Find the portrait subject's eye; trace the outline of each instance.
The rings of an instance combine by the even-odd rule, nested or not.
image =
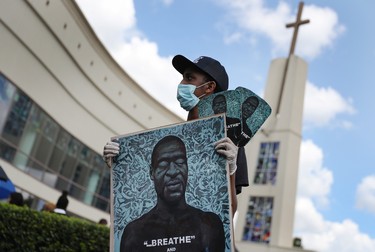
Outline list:
[[[176,160],[175,159],[174,163],[179,166],[180,166],[186,163],[186,159],[182,158],[180,158]]]
[[[163,168],[163,169],[168,168],[169,164],[169,162],[165,160],[162,161],[161,160],[158,164],[158,167]]]

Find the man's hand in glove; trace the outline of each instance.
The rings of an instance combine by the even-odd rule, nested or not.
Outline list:
[[[232,175],[236,172],[237,168],[236,162],[237,162],[238,147],[234,144],[230,138],[226,137],[214,143],[215,148],[217,152],[225,157],[227,161],[229,168],[229,174]]]
[[[106,163],[109,168],[111,168],[112,158],[116,157],[119,153],[120,150],[119,143],[115,141],[108,141],[104,147],[103,152],[103,159]]]

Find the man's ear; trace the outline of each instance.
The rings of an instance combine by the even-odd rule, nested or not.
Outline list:
[[[217,85],[215,81],[211,81],[207,84],[206,88],[207,87],[205,91],[206,95],[209,95],[215,92],[216,88],[216,84]]]

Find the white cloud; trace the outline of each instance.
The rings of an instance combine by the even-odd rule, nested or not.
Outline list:
[[[316,87],[313,83],[307,82],[305,93],[304,108],[304,124],[308,127],[312,126],[319,127],[325,126],[349,128],[351,127],[351,123],[348,121],[338,119],[339,115],[351,115],[356,112],[352,104],[352,100],[349,98],[345,99],[334,89],[330,87]]]
[[[171,63],[172,59],[172,56],[166,57],[161,57],[158,53],[158,47],[156,43],[138,37],[134,37],[127,43],[125,43],[117,50],[112,51],[115,58],[119,63],[137,82],[142,84],[142,86],[148,93],[161,102],[168,108],[177,114],[186,119],[186,113],[180,106],[176,98],[177,85],[181,80],[181,75],[173,68]]]
[[[361,182],[357,188],[356,195],[356,206],[360,209],[362,209],[372,213],[373,214],[375,214],[375,175],[371,175],[364,178]]]
[[[284,3],[280,3],[275,10],[268,9],[263,5],[263,1],[255,0],[222,0],[221,2],[225,8],[229,8],[231,19],[229,20],[236,21],[237,25],[241,28],[243,32],[248,32],[257,33],[261,35],[265,35],[273,41],[275,45],[283,44],[287,44],[288,40],[288,36],[285,35],[285,28],[283,28],[285,24],[290,12],[289,6]]]
[[[301,197],[307,197],[312,199],[320,206],[327,206],[329,202],[328,198],[329,196],[331,186],[333,182],[333,176],[332,172],[323,166],[323,151],[318,146],[314,144],[312,140],[304,140],[301,144],[298,185],[298,195]]]
[[[298,194],[296,204],[294,232],[294,236],[302,238],[302,244],[304,248],[322,252],[352,252],[375,251],[375,239],[360,231],[357,224],[350,219],[346,219],[340,222],[334,222],[326,220],[316,208],[323,203],[327,203],[329,199],[330,188],[332,184],[333,178],[332,172],[323,166],[323,151],[310,140],[302,142],[301,148],[299,180],[298,187]],[[374,187],[369,186],[375,184],[375,176],[365,180],[362,184],[364,189],[362,192],[370,192],[374,193]],[[366,189],[370,187],[370,191]]]
[[[297,7],[292,11],[291,7],[286,2],[280,1],[276,7],[272,9],[265,6],[265,1],[259,0],[221,0],[220,3],[230,10],[230,22],[234,22],[241,28],[243,33],[247,34],[250,33],[268,37],[272,41],[274,48],[274,53],[285,53],[289,51],[293,30],[292,28],[287,29],[285,25],[296,20]],[[314,58],[318,56],[325,47],[331,46],[336,38],[345,31],[345,27],[339,23],[338,17],[335,11],[327,7],[324,8],[312,5],[305,5],[302,14],[302,20],[309,19],[310,23],[300,27],[298,35],[298,41],[295,52],[303,57]]]
[[[117,46],[123,43],[125,37],[140,35],[136,28],[136,22],[135,9],[133,1],[115,0],[100,1],[84,0],[77,0],[77,3],[92,27],[99,38],[108,49],[110,51]]]
[[[339,24],[338,16],[335,11],[327,7],[320,7],[313,5],[306,5],[303,10],[302,19],[309,19],[310,23],[302,27],[300,31],[300,35],[301,35],[298,39],[300,53],[310,58],[313,58],[321,53],[324,48],[332,46],[336,38],[343,33],[346,29],[343,25]]]
[[[227,44],[231,44],[238,41],[242,39],[243,35],[243,34],[239,32],[235,32],[233,33],[232,33],[224,37],[224,43]]]
[[[175,1],[173,0],[162,0],[162,3],[167,6],[169,6]]]
[[[180,81],[181,77],[179,73],[175,71],[171,64],[172,56],[163,57],[158,54],[158,45],[144,37],[141,32],[136,27],[136,14],[133,1],[113,0],[102,1],[78,0],[79,5],[88,20],[100,39],[114,58],[131,77],[151,95],[169,109],[183,118],[186,118],[187,113],[181,108],[176,98],[177,85]],[[173,3],[173,0],[163,0],[163,4],[168,5]]]
[[[317,233],[323,229],[324,225],[324,221],[323,217],[316,209],[313,202],[307,197],[303,197],[299,196],[297,199],[296,205],[295,220],[295,225],[294,230],[295,228],[296,233],[301,232],[306,232]]]
[[[358,225],[351,220],[347,219],[340,222],[333,222],[325,220],[321,214],[316,209],[312,201],[304,196],[297,199],[296,207],[295,226],[294,233],[296,237],[302,237],[302,244],[304,248],[322,252],[352,252],[375,251],[375,239],[373,239],[359,230]]]

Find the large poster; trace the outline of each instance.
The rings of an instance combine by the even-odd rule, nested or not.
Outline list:
[[[225,137],[225,119],[223,114],[217,116],[165,127],[135,134],[116,137],[120,144],[120,154],[112,166],[112,203],[111,247],[112,251],[130,252],[135,251],[184,251],[188,252],[195,251],[231,251],[232,246],[231,217],[229,193],[229,176],[226,170],[226,160],[215,151],[214,146],[215,142]]]

